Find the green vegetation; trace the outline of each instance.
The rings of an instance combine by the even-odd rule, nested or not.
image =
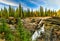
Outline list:
[[[13,17],[18,18],[18,17],[22,18],[31,17],[39,17],[52,16],[59,16],[60,17],[59,13],[60,13],[59,9],[58,11],[54,10],[52,10],[45,8],[45,9],[41,6],[40,5],[40,10],[33,11],[33,8],[31,11],[28,7],[27,10],[23,10],[22,6],[21,5],[20,3],[18,8],[16,8],[16,10],[10,6],[9,5],[9,9],[8,9],[4,7],[4,9],[1,9],[0,12],[0,17],[8,18],[9,17]]]
[[[6,41],[14,41],[14,36],[13,36],[11,31],[9,27],[8,27],[6,23],[6,19],[2,18],[1,20],[0,18],[0,24],[1,22],[0,27],[0,34],[2,34],[2,37],[5,38]]]
[[[18,38],[18,41],[30,41],[31,39],[30,40],[31,36],[31,35],[29,31],[24,28],[22,24],[21,19],[18,19],[18,23],[16,27],[16,32],[14,31],[16,33],[13,33],[13,32],[10,28],[6,22],[6,19],[2,18],[0,20],[0,32],[1,36],[0,34],[1,37],[0,38],[2,38],[6,40],[7,41],[17,41]],[[27,35],[28,35],[28,36],[27,37]]]
[[[2,8],[0,11],[0,35],[1,37],[0,38],[3,38],[7,41],[31,41],[30,37],[31,39],[31,33],[26,29],[25,28],[22,23],[21,20],[21,18],[32,17],[47,17],[45,16],[49,17],[56,16],[60,17],[60,10],[58,11],[52,10],[45,8],[45,9],[41,6],[40,5],[40,9],[35,11],[34,12],[32,8],[31,12],[29,8],[27,10],[23,10],[22,6],[21,5],[20,3],[18,8],[16,8],[16,10],[10,6],[9,5],[9,9],[8,10],[5,6],[3,10]],[[7,22],[5,21],[10,17],[15,17],[13,18],[18,19],[18,23],[16,24],[16,28],[14,32],[13,34],[13,32],[10,28]],[[34,19],[31,21],[34,22]]]
[[[19,20],[18,18],[18,23],[17,30],[19,31],[20,35],[20,41],[30,41],[31,35],[29,31],[24,28],[22,23],[20,18]]]

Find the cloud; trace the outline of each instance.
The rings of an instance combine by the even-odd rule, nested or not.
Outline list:
[[[13,2],[10,2],[6,0],[0,0],[0,3],[2,3],[13,6],[17,6],[19,5]]]
[[[60,0],[44,0],[46,4],[45,6],[48,8],[59,9],[60,7]]]
[[[20,4],[13,2],[11,1],[13,0],[9,1],[11,0],[0,0],[0,3],[5,3],[3,4],[14,6],[18,6]],[[40,2],[39,0],[37,1],[35,1],[29,0],[30,3],[37,5],[37,8],[40,7],[39,1]],[[24,9],[29,8],[31,9],[31,7],[30,7],[26,4],[22,2],[19,2],[23,5],[22,6]],[[27,0],[26,0],[27,2],[29,1]]]
[[[31,0],[30,1],[30,2],[38,6],[40,5],[38,3]]]
[[[3,10],[4,6],[4,5],[0,5],[0,11],[2,7]]]
[[[19,6],[18,2],[16,3],[9,0],[0,0],[0,3],[2,3],[8,5],[14,6],[18,7]],[[31,7],[29,7],[25,4],[21,2],[20,2],[24,10],[25,9],[29,8]],[[4,7],[6,5],[2,5],[0,8],[3,6]],[[2,4],[0,4],[0,5],[1,5]]]
[[[47,4],[45,0],[29,0],[30,2],[38,6],[38,7],[35,8],[39,8],[41,6],[45,7]]]
[[[27,8],[31,8],[29,7],[25,4],[21,2],[20,2],[24,10],[27,10]]]
[[[59,9],[60,7],[60,0],[23,0],[26,2],[33,4],[33,6],[34,6],[35,3],[36,7],[35,8],[33,7],[33,9],[39,8],[41,6],[45,7],[46,8],[55,9]],[[18,7],[19,3],[18,5],[19,2],[21,3],[23,8],[25,9],[30,8],[32,8],[31,6],[29,7],[26,3],[22,2],[20,2],[22,0],[17,0],[20,1],[16,3],[15,4],[16,0],[15,1],[14,3],[14,0],[13,1],[11,0],[0,0],[0,3],[5,3],[3,4],[14,6]]]
[[[60,0],[31,0],[29,1],[39,6],[37,8],[40,6],[42,6],[46,8],[55,9],[59,9],[60,7]]]

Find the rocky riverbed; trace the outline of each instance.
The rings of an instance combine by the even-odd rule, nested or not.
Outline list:
[[[37,26],[40,20],[43,19],[43,22],[45,26],[45,32],[46,30],[45,36],[49,35],[48,36],[47,39],[49,39],[47,41],[50,39],[50,41],[55,41],[53,40],[58,41],[60,41],[60,18],[58,17],[36,17],[32,18],[33,17],[29,18],[23,19],[23,23],[26,29],[28,29],[32,34],[37,30],[38,30]],[[44,39],[41,40],[41,38],[37,38],[39,39],[36,41],[40,41],[40,40],[42,41],[46,40]],[[52,35],[54,37],[51,37],[51,33]],[[54,38],[52,40],[49,38]],[[41,36],[44,38],[46,38],[46,37]],[[52,29],[53,29],[53,30],[52,31]],[[56,35],[56,36],[55,37],[55,35]]]
[[[37,41],[56,41],[60,41],[60,17],[31,17],[27,18],[21,19],[22,22],[24,27],[29,31],[32,33],[32,36],[34,32],[39,29],[38,26],[39,23],[42,18],[43,20],[43,22],[41,22],[45,25],[44,29],[45,27],[45,34],[38,38]],[[12,31],[16,31],[15,30],[18,20],[13,17],[10,17],[10,18],[6,20],[8,25]],[[52,38],[52,40],[50,39]],[[51,37],[51,36],[52,36],[52,37]]]

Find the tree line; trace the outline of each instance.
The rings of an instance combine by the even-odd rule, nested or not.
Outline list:
[[[18,18],[18,17],[22,18],[31,17],[39,17],[52,16],[59,16],[60,10],[59,11],[47,9],[47,8],[44,9],[41,5],[39,9],[39,10],[34,11],[32,8],[31,12],[29,8],[26,10],[25,11],[21,5],[20,3],[18,9],[17,7],[15,11],[14,7],[13,9],[12,6],[9,6],[8,10],[5,6],[3,10],[1,7],[0,13],[0,17],[8,18],[9,17],[13,17]]]

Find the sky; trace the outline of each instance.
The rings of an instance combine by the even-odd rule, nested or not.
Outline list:
[[[60,0],[0,0],[0,9],[6,7],[7,9],[10,4],[13,8],[17,8],[20,2],[22,6],[24,9],[30,8],[31,9],[35,9],[33,10],[38,9],[39,9],[40,6],[43,6],[44,8],[53,9],[57,10],[60,9]]]

